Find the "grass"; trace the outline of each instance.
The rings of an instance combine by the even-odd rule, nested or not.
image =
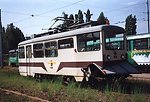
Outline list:
[[[119,90],[115,89],[115,92],[111,91],[109,87],[110,86],[106,86],[103,92],[96,90],[98,89],[84,88],[80,88],[79,84],[78,87],[75,83],[71,83],[67,86],[62,85],[62,81],[60,80],[61,79],[52,81],[48,80],[43,80],[42,82],[38,82],[33,78],[24,77],[19,75],[17,70],[8,69],[6,68],[2,68],[4,69],[0,69],[0,88],[8,89],[18,91],[22,93],[28,94],[28,95],[40,97],[40,98],[49,100],[53,102],[146,102],[150,101],[149,95],[145,95],[140,93],[140,91],[141,89],[135,91],[130,94],[125,94],[121,93],[121,90],[119,85],[118,89]],[[1,98],[0,100],[1,102]]]

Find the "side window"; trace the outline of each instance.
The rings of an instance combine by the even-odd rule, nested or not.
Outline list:
[[[25,52],[24,47],[19,47],[19,56],[20,60],[21,58],[25,58]]]
[[[44,56],[43,43],[39,43],[41,44],[34,44],[33,47],[33,54],[35,58],[40,58],[44,57]]]
[[[100,36],[99,32],[93,32],[95,33],[90,33],[79,35],[77,37],[77,48],[79,52],[93,51],[97,51],[100,50]]]
[[[73,48],[74,46],[73,42],[73,38],[70,38],[68,39],[59,40],[58,43],[58,48],[60,49]]]
[[[54,42],[49,42],[45,43],[45,56],[48,57],[57,57],[58,55],[57,46],[57,42],[53,41]]]
[[[29,46],[26,46],[26,58],[32,58],[32,52],[31,45],[27,45]]]
[[[134,40],[134,49],[138,50],[147,49],[148,49],[148,39],[146,38],[142,39],[138,39]]]

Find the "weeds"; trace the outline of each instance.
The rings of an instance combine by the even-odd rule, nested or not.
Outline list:
[[[145,102],[144,96],[138,93],[135,93],[132,97],[132,102]]]
[[[125,93],[123,92],[130,86],[120,86],[117,82],[117,85],[106,84],[103,88],[102,90],[104,90],[102,92],[97,90],[98,89],[84,88],[80,88],[79,84],[77,87],[76,83],[71,83],[67,86],[62,85],[62,81],[60,77],[60,79],[52,80],[44,80],[41,82],[37,82],[35,79],[26,77],[20,76],[17,71],[12,71],[1,69],[0,70],[0,88],[4,88],[8,89],[15,90],[34,96],[40,97],[46,99],[50,101],[61,102],[145,102],[148,100],[150,100],[149,97],[144,98],[146,97],[145,96],[141,94],[142,90],[146,87],[139,87],[141,86],[134,87],[134,91],[130,92],[133,94],[122,94],[121,92]]]
[[[40,86],[42,91],[44,92],[48,92],[49,86],[50,83],[46,80],[44,80],[40,85],[42,86]]]

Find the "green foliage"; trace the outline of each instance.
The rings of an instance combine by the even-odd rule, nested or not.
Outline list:
[[[62,14],[63,14],[64,21],[62,27],[63,28],[65,29],[66,28],[69,26],[68,17],[68,13],[67,15],[64,11]]]
[[[72,13],[69,17],[69,26],[72,26],[74,23],[74,17]]]
[[[140,94],[136,93],[133,95],[132,102],[145,102],[146,99],[143,97],[145,96]]]
[[[84,23],[83,16],[83,14],[81,10],[79,10],[78,13],[78,22],[79,24]]]
[[[91,14],[89,9],[88,8],[87,13],[84,13],[86,18],[86,22],[89,22],[91,18],[91,16],[94,14]]]
[[[78,20],[78,16],[79,15],[75,14],[75,24],[77,24]]]
[[[101,12],[97,20],[97,21],[99,25],[106,24],[106,19],[103,12]]]
[[[44,99],[46,99],[52,102],[150,102],[147,100],[150,100],[149,96],[146,96],[146,94],[142,94],[138,91],[133,94],[121,94],[120,91],[115,92],[111,91],[110,92],[109,85],[106,86],[106,90],[104,90],[104,93],[101,92],[96,89],[87,88],[83,88],[77,87],[75,83],[72,83],[67,86],[63,86],[61,83],[61,80],[52,81],[44,80],[42,82],[38,82],[33,79],[34,78],[23,77],[19,75],[17,70],[5,69],[0,69],[0,88],[14,90],[31,96],[35,96]],[[12,99],[8,100],[9,101]],[[118,89],[120,90],[120,88]],[[13,96],[12,98],[14,98]],[[22,98],[21,96],[20,98]],[[32,102],[32,100],[30,101]]]
[[[59,27],[63,29],[67,29],[69,27],[73,25],[81,24],[84,23],[84,20],[83,14],[81,10],[79,8],[77,15],[76,13],[73,17],[73,14],[70,14],[69,18],[68,16],[69,15],[64,12],[62,13],[63,15],[64,20],[63,24],[62,24],[56,27]],[[97,20],[98,24],[101,25],[105,24],[109,24],[109,20],[105,17],[103,12],[101,12]],[[89,9],[85,12],[84,13],[86,20],[85,19],[86,22],[90,22],[91,20],[91,18],[93,14],[92,15]]]
[[[45,92],[49,91],[48,90],[49,82],[45,80],[44,80],[42,84],[41,82],[41,86],[40,86],[42,91]]]
[[[3,42],[3,52],[8,53],[9,50],[16,49],[18,48],[18,43],[25,40],[25,38],[21,30],[13,25],[13,23],[12,23],[8,25],[5,32],[5,30],[3,30],[3,36],[2,34]]]
[[[125,27],[126,33],[128,35],[135,35],[136,33],[136,26],[137,28],[136,23],[136,19],[137,21],[136,16],[132,16],[132,14],[128,16],[127,15]]]

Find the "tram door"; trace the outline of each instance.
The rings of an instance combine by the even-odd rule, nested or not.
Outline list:
[[[29,46],[26,46],[26,68],[27,76],[31,76],[31,62],[32,58],[31,60],[32,56],[32,52],[31,45],[27,45]]]

